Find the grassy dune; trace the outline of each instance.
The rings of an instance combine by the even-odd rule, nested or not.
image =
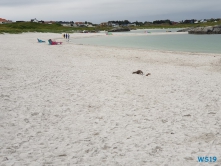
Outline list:
[[[22,22],[20,23],[14,23],[4,24],[0,25],[0,33],[14,33],[31,32],[62,32],[63,28],[64,29],[61,25],[55,24],[47,24],[31,23]]]
[[[65,27],[59,24],[43,24],[39,23],[25,22],[21,22],[19,23],[14,23],[4,24],[0,24],[0,33],[15,33],[32,32],[45,32],[60,33],[64,32],[68,33],[76,31],[88,30],[92,31],[93,30],[97,30],[96,28],[80,27]]]

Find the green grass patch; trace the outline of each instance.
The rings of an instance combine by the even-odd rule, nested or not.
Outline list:
[[[17,23],[12,23],[4,24],[0,24],[0,33],[10,33],[14,34],[26,32],[41,32],[45,33],[49,32],[54,33],[70,33],[84,31],[82,30],[95,31],[108,30],[112,28],[110,27],[99,27],[101,26],[93,27],[66,27],[59,24],[53,23],[55,24],[47,24],[28,22],[21,22]]]

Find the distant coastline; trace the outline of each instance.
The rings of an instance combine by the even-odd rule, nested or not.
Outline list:
[[[31,22],[14,22],[10,23],[0,24],[0,34],[5,33],[10,33],[12,34],[30,32],[36,32],[49,33],[47,32],[54,33],[78,33],[82,32],[87,33],[95,33],[101,31],[110,31],[114,28],[118,28],[127,29],[127,31],[131,30],[142,29],[163,29],[180,28],[184,28],[182,29],[194,27],[192,28],[200,27],[217,26],[221,25],[221,21],[216,21],[218,22],[210,22],[196,23],[198,24],[192,23],[172,24],[166,23],[168,24],[162,23],[164,24],[147,24],[132,26],[131,24],[119,26],[120,27],[113,27],[113,25],[107,25],[87,26],[76,26],[78,27],[70,26],[63,26],[62,24],[58,23],[53,23],[47,24],[43,23]]]

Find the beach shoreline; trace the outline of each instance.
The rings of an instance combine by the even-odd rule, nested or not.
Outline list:
[[[22,34],[8,34],[0,35],[0,44],[1,48],[0,59],[0,90],[1,94],[0,111],[0,163],[5,166],[12,165],[111,165],[144,165],[151,166],[182,165],[186,166],[199,164],[198,156],[216,156],[218,160],[214,164],[221,165],[221,147],[221,54],[191,53],[124,48],[84,45],[76,45],[62,38],[62,34],[46,33],[24,33]],[[71,38],[93,37],[106,34],[70,34]],[[48,45],[48,39],[64,42],[61,45]],[[145,75],[132,74],[135,70],[142,70]],[[45,43],[37,43],[37,38],[47,41]],[[145,76],[148,72],[152,75]]]

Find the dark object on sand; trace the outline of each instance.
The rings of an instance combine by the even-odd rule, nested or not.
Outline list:
[[[132,73],[133,74],[138,74],[143,75],[143,72],[140,70],[138,70]]]
[[[151,73],[147,73],[146,76],[152,75],[151,74]]]

